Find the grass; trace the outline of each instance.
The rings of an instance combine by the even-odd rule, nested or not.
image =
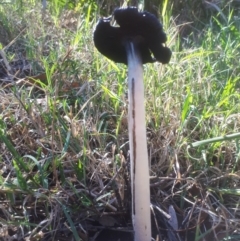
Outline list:
[[[124,231],[131,231],[128,160],[127,103],[126,68],[110,61],[99,54],[93,46],[92,31],[99,16],[97,6],[93,3],[88,5],[78,4],[75,9],[66,9],[60,6],[57,1],[50,2],[44,14],[41,9],[41,5],[33,1],[27,3],[19,1],[15,3],[0,3],[0,28],[2,48],[15,76],[14,81],[10,75],[0,82],[1,99],[0,110],[0,238],[7,241],[10,237],[19,240],[88,240],[95,236],[98,241],[103,233],[97,233],[104,228],[113,229],[119,225]],[[170,4],[167,4],[163,19],[173,56],[169,65],[152,64],[144,66],[149,159],[151,163],[151,197],[157,224],[153,222],[154,235],[160,230],[163,239],[171,241],[170,235],[180,235],[173,240],[238,240],[240,235],[239,187],[240,159],[239,137],[240,127],[240,90],[239,79],[240,19],[229,7],[226,23],[220,15],[213,15],[207,25],[181,38],[181,27],[171,15]],[[172,234],[166,216],[171,212],[177,215],[178,231]],[[25,70],[14,70],[13,60],[20,61]],[[233,138],[227,137],[233,134]]]

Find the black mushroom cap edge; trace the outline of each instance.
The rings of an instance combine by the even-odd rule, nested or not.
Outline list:
[[[127,65],[127,55],[125,45],[126,41],[132,41],[137,47],[141,55],[143,64],[158,61],[166,65],[170,60],[171,56],[171,50],[167,47],[163,45],[167,40],[166,34],[163,31],[162,25],[156,17],[152,14],[146,11],[140,12],[137,8],[133,7],[124,8],[116,9],[113,13],[113,15],[107,18],[101,18],[97,24],[93,35],[94,43],[98,51],[110,59],[117,63],[123,63]],[[112,16],[119,26],[120,27],[115,27],[111,26]]]

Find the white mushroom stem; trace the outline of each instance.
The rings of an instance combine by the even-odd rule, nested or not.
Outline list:
[[[129,132],[130,148],[131,170],[132,199],[132,218],[134,230],[134,241],[151,241],[151,230],[150,207],[150,196],[149,169],[147,147],[146,130],[145,117],[144,94],[143,69],[141,57],[134,43],[128,42],[126,46],[128,62],[128,95],[129,105],[128,110],[129,114]]]

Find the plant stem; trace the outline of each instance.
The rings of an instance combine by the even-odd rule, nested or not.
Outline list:
[[[219,137],[212,138],[200,141],[195,142],[190,144],[189,146],[188,144],[188,148],[195,147],[206,144],[208,144],[216,142],[225,141],[229,140],[236,139],[240,138],[240,133],[233,133],[235,134],[231,134]]]
[[[134,231],[134,241],[151,241],[151,231],[150,208],[150,192],[148,155],[147,150],[146,129],[145,118],[144,95],[143,70],[141,57],[134,43],[129,41],[126,44],[128,63],[128,95],[129,105],[128,110],[129,114],[129,130],[130,148],[131,170],[132,198],[132,216]]]

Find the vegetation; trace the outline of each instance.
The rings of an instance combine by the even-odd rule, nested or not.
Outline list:
[[[130,184],[128,160],[127,99],[126,66],[113,63],[98,53],[94,47],[92,39],[92,32],[102,10],[95,1],[68,2],[53,0],[48,3],[47,9],[43,10],[40,1],[17,1],[0,1],[0,158],[0,239],[7,240],[97,240],[108,240],[103,230],[108,228],[108,238],[124,235],[132,230],[130,213]],[[240,34],[240,19],[236,0],[220,5],[211,0],[212,9],[202,7],[201,18],[189,20],[190,14],[182,15],[180,21],[173,1],[165,0],[159,12],[169,39],[168,45],[174,53],[169,65],[154,64],[144,66],[146,113],[149,158],[151,165],[151,196],[153,216],[152,222],[154,237],[160,234],[159,240],[240,240],[240,211],[239,207],[240,193],[240,145],[239,141],[240,117],[240,87],[239,83]],[[104,6],[110,9],[111,4],[107,2]],[[192,6],[195,12],[201,10]],[[168,220],[170,213],[172,220]]]

